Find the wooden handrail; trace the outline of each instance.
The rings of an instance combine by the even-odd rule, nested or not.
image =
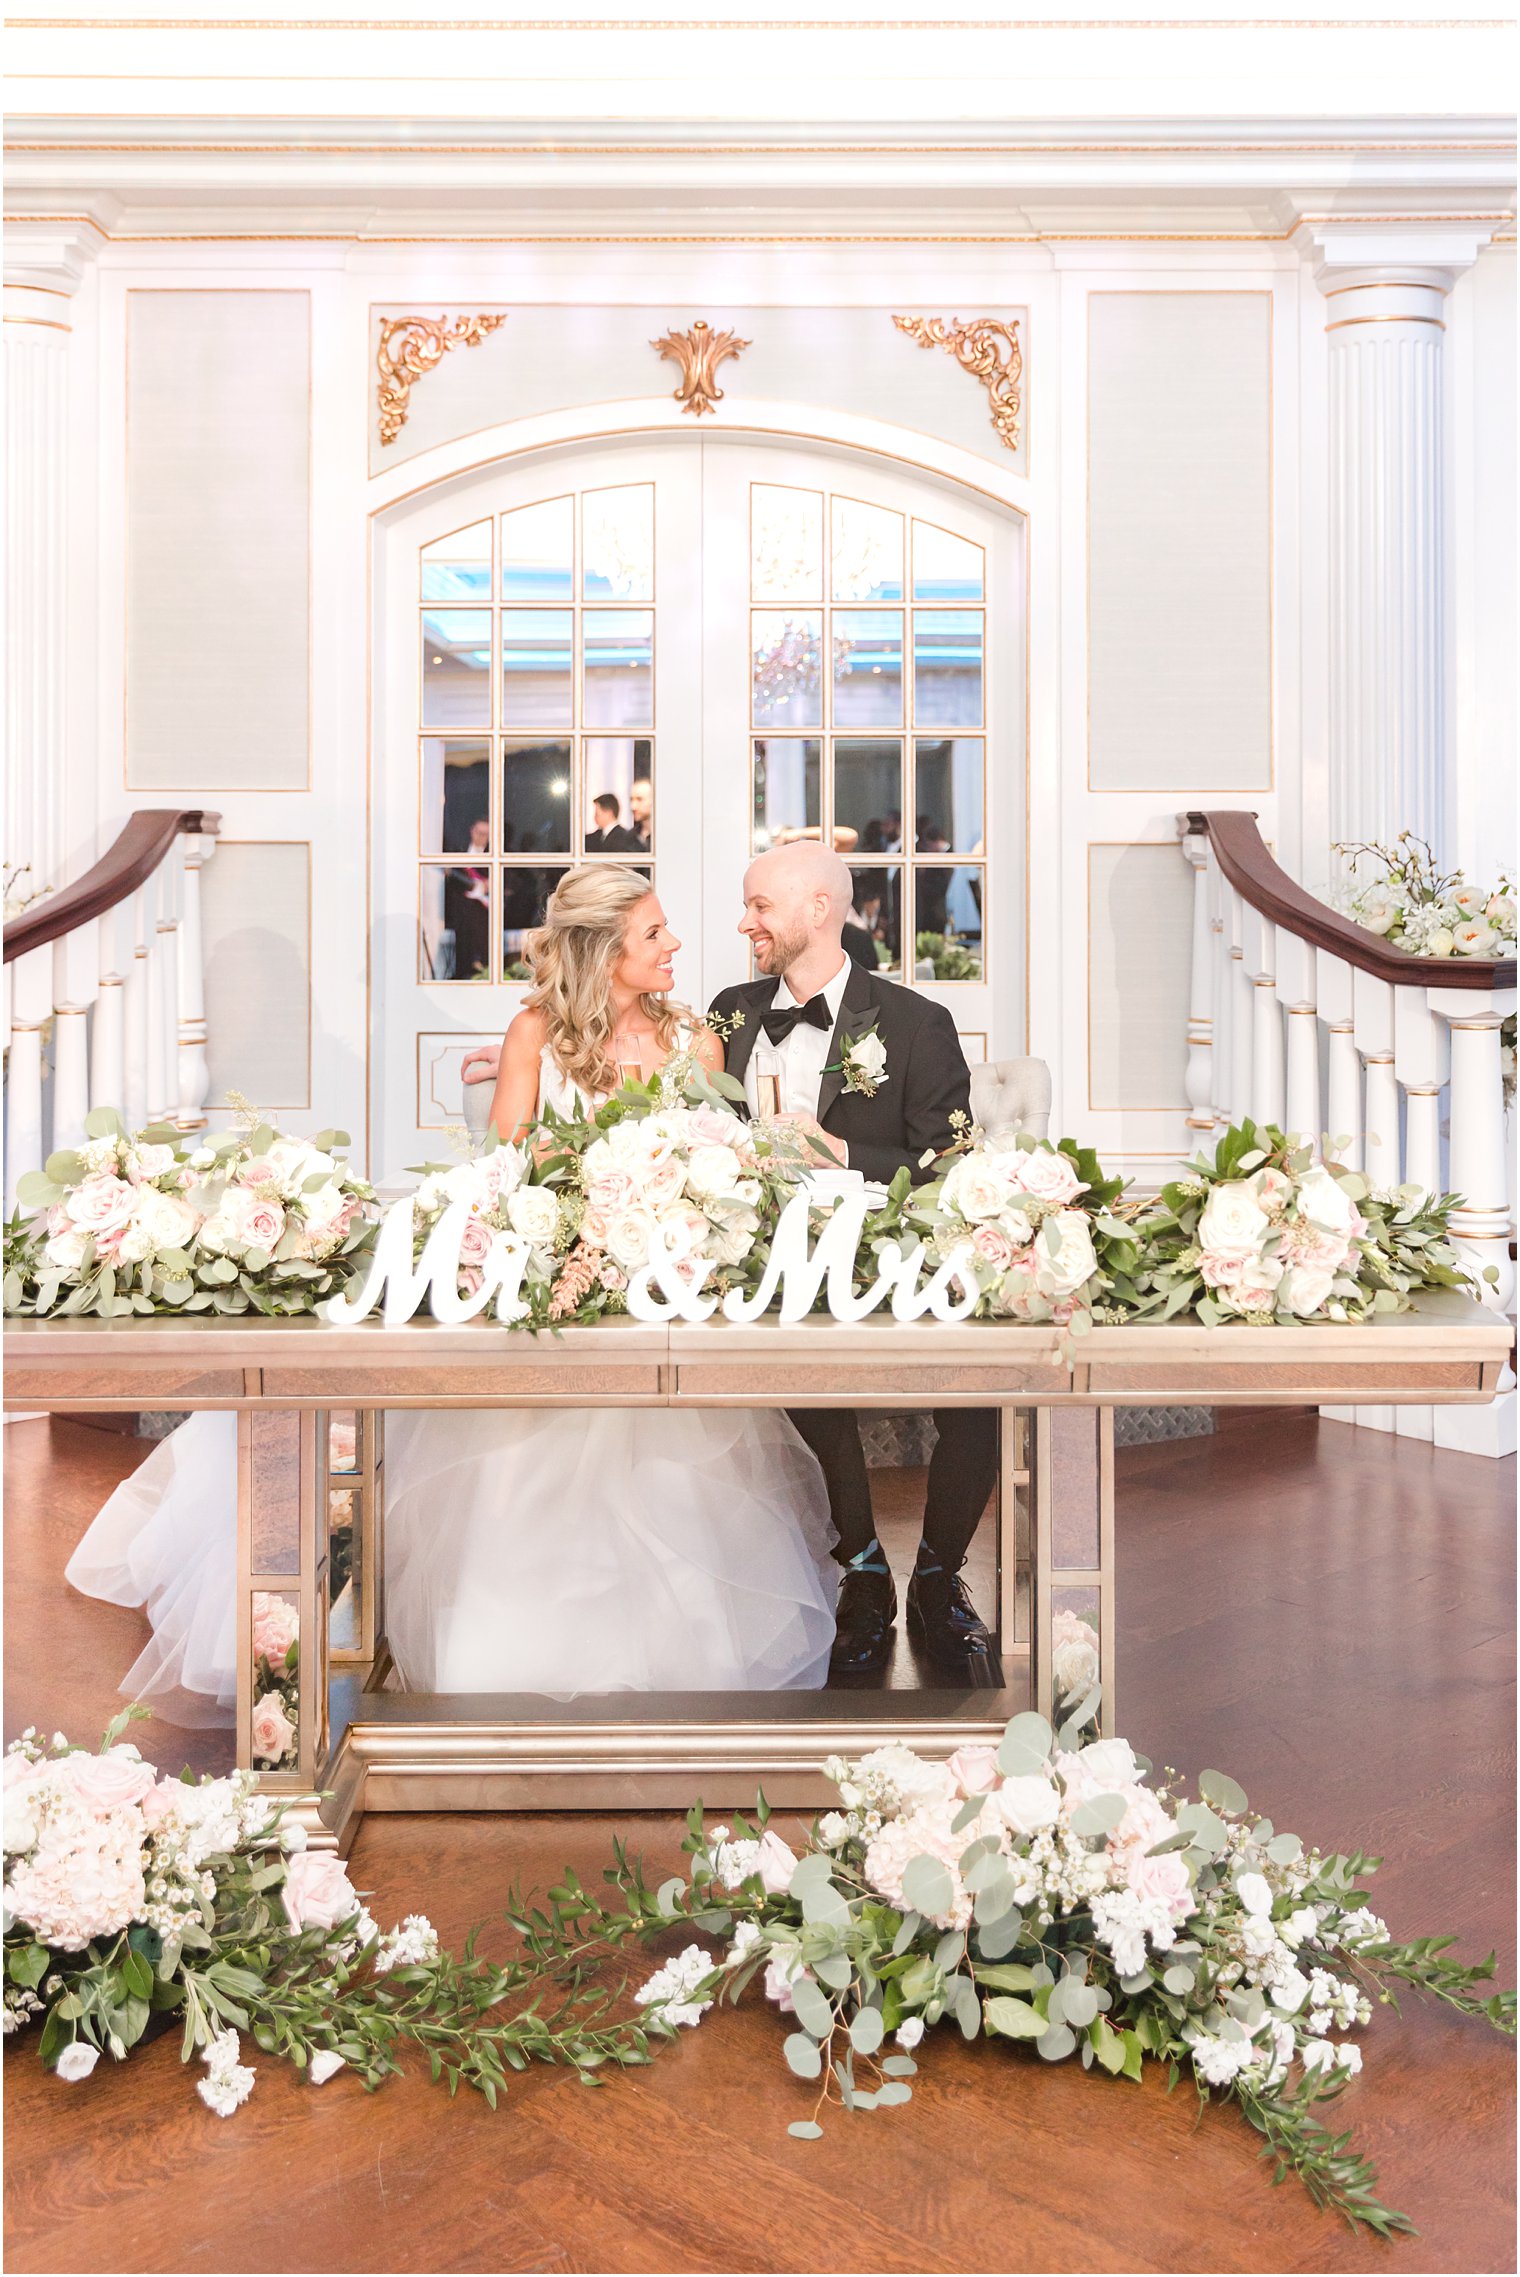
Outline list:
[[[1224,876],[1256,911],[1298,937],[1385,982],[1484,992],[1516,986],[1516,960],[1419,956],[1393,946],[1308,893],[1282,870],[1270,853],[1251,814],[1236,810],[1189,811],[1184,818],[1189,835],[1209,838]]]
[[[144,809],[131,815],[106,855],[74,883],[13,920],[3,931],[3,962],[8,963],[71,932],[122,902],[152,875],[179,834],[216,836],[221,815],[203,810]]]

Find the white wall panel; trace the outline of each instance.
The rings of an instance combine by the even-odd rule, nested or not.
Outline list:
[[[206,1013],[212,1106],[225,1106],[228,1088],[235,1088],[262,1110],[311,1107],[311,957],[310,846],[304,841],[222,841],[202,873]],[[333,1103],[323,1096],[314,1103],[330,1112]]]
[[[1184,1109],[1192,903],[1192,872],[1177,843],[1092,845],[1088,847],[1090,1107],[1095,1110]]]
[[[1202,291],[1094,291],[1089,307],[1089,779],[1094,791],[1266,789],[1272,778],[1271,663],[1271,298],[1266,292]]]
[[[126,628],[126,751],[129,790],[302,789],[308,780],[310,297],[305,291],[131,291],[127,303]]]

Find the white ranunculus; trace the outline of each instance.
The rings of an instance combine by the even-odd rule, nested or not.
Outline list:
[[[1303,1174],[1299,1184],[1298,1214],[1323,1230],[1349,1239],[1356,1230],[1359,1214],[1353,1201],[1339,1181],[1321,1164],[1316,1164]]]
[[[1501,946],[1499,936],[1489,925],[1480,921],[1469,921],[1458,925],[1452,932],[1455,954],[1477,958],[1488,958],[1498,956]]]
[[[1230,1256],[1242,1260],[1257,1253],[1270,1231],[1270,1222],[1260,1206],[1254,1184],[1248,1180],[1221,1182],[1212,1188],[1200,1219],[1195,1238],[1200,1250],[1219,1256]]]
[[[1086,1218],[1081,1212],[1062,1210],[1045,1219],[1035,1239],[1035,1285],[1042,1294],[1055,1299],[1072,1295],[1092,1277],[1098,1266]]]
[[[742,1178],[742,1168],[732,1148],[724,1145],[708,1145],[697,1148],[687,1166],[685,1181],[688,1191],[700,1199],[718,1198],[734,1193]]]
[[[962,1157],[946,1175],[942,1190],[944,1204],[969,1222],[980,1222],[997,1218],[1011,1204],[1015,1190],[1011,1169],[1011,1157],[1000,1157],[977,1150]]]
[[[552,1243],[558,1228],[559,1208],[555,1194],[545,1186],[519,1186],[510,1196],[506,1204],[506,1215],[512,1228],[533,1246],[546,1247]]]

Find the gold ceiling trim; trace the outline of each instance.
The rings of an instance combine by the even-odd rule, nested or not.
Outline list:
[[[716,383],[717,368],[727,359],[737,359],[752,343],[729,331],[714,333],[705,320],[696,320],[684,334],[671,330],[651,343],[662,360],[676,361],[682,377],[672,395],[684,411],[700,418],[723,399],[723,391]]]
[[[536,141],[520,144],[455,141],[423,142],[300,141],[148,143],[7,140],[5,148],[15,155],[282,155],[572,157],[811,157],[936,157],[1115,156],[1484,155],[1513,156],[1517,147],[1514,141],[1342,142],[1228,142],[1204,140],[1175,142],[923,143],[608,143]]]
[[[10,30],[105,32],[109,31],[494,33],[755,32],[764,34],[821,31],[884,32],[1249,31],[1488,31],[1512,29],[1509,19],[1161,19],[1137,21],[1126,19],[725,19],[705,20],[529,18],[515,19],[138,19],[124,18],[9,18]]]
[[[953,355],[961,367],[982,384],[987,393],[992,424],[1006,449],[1016,452],[1019,445],[1019,421],[1021,410],[1022,357],[1017,320],[978,319],[966,324],[934,318],[893,315],[894,326],[923,347],[940,346]]]
[[[504,313],[471,315],[451,320],[409,316],[382,320],[377,357],[379,433],[382,446],[394,442],[408,418],[411,387],[439,365],[446,353],[461,345],[473,347],[506,322]]]

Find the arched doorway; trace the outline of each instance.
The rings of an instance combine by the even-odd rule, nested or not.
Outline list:
[[[374,1085],[379,1176],[440,1150],[439,1132],[461,1119],[459,1064],[474,1041],[499,1037],[524,989],[523,942],[557,876],[580,859],[647,869],[684,944],[677,987],[697,1007],[749,969],[737,931],[743,869],[752,852],[798,831],[832,838],[856,873],[856,911],[883,972],[943,997],[973,1059],[1024,1049],[1025,569],[1022,516],[956,484],[870,453],[681,432],[533,452],[436,485],[381,518],[377,543]]]

